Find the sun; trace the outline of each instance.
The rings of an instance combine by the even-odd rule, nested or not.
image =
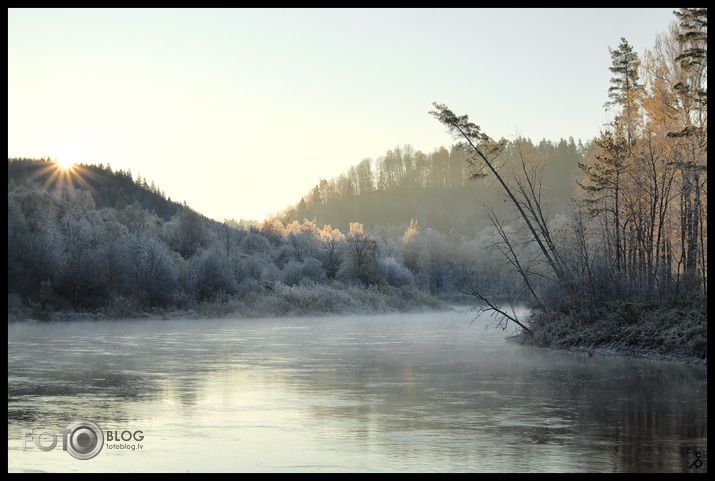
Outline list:
[[[76,163],[70,160],[66,157],[62,157],[62,158],[55,159],[56,164],[57,162],[58,167],[62,169],[63,170],[72,170]]]

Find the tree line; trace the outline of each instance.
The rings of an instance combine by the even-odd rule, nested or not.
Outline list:
[[[74,185],[88,192],[98,208],[130,205],[136,202],[145,209],[156,213],[162,220],[169,220],[183,205],[166,196],[153,180],[149,182],[139,174],[135,178],[130,170],[113,170],[110,165],[77,163],[69,170],[61,169],[55,161],[48,157],[39,159],[25,158],[8,158],[8,183],[21,184],[27,181],[33,181],[49,190],[60,190],[64,184]]]
[[[419,290],[431,294],[454,293],[455,257],[482,269],[489,262],[479,255],[488,239],[472,239],[453,233],[448,235],[429,229],[422,229],[416,220],[396,239],[381,239],[354,221],[345,232],[327,225],[321,227],[310,221],[283,223],[278,220],[268,220],[258,225],[237,228],[211,220],[183,205],[167,220],[135,201],[129,205],[118,195],[113,206],[98,207],[95,199],[103,193],[64,183],[49,189],[35,180],[17,184],[12,179],[8,185],[8,295],[12,305],[29,307],[37,317],[48,317],[52,312],[113,310],[130,316],[152,308],[189,309],[207,302],[237,301],[285,286],[318,286],[374,288],[390,287]]]
[[[456,144],[448,149],[444,145],[427,154],[416,150],[410,145],[393,148],[375,160],[366,158],[337,177],[329,180],[322,179],[295,205],[287,208],[276,217],[285,223],[310,219],[321,225],[329,224],[347,230],[350,223],[357,220],[374,230],[400,225],[403,231],[411,219],[417,219],[421,225],[447,233],[454,228],[465,235],[474,236],[488,224],[482,212],[482,203],[494,203],[499,194],[488,181],[476,184],[469,182],[467,161],[470,153]],[[578,171],[578,164],[584,160],[592,148],[591,141],[576,143],[572,137],[555,143],[545,139],[534,145],[530,139],[519,138],[506,142],[501,161],[507,165],[518,157],[518,149],[529,148],[545,167],[544,195],[554,210],[563,209],[574,194],[574,184]]]

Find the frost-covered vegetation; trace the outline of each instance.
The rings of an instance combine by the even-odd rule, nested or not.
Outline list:
[[[525,343],[541,346],[597,353],[626,355],[674,360],[707,361],[707,312],[705,303],[688,306],[678,306],[664,307],[658,304],[613,303],[602,307],[594,312],[592,318],[538,310],[531,315],[530,326],[534,334],[519,338]]]
[[[16,185],[12,180],[8,186],[8,318],[57,319],[80,315],[107,318],[120,318],[153,315],[293,315],[348,312],[375,312],[447,308],[429,294],[449,291],[449,265],[437,265],[447,258],[432,253],[448,251],[448,237],[430,230],[422,232],[415,222],[401,238],[392,241],[379,239],[363,230],[362,224],[354,223],[346,233],[325,225],[322,229],[308,221],[284,224],[272,220],[251,228],[235,228],[209,220],[185,206],[167,221],[136,203],[98,208],[89,191],[62,183],[47,189],[33,181]],[[411,252],[420,244],[423,256]]]

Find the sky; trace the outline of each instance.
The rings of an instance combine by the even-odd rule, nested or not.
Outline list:
[[[616,49],[624,36],[641,57],[675,18],[673,8],[643,9],[8,9],[8,157],[49,158],[110,166],[153,181],[168,196],[213,219],[263,219],[297,203],[321,179],[333,179],[366,158],[377,159],[393,148],[407,144],[426,153],[455,142],[445,127],[428,114],[434,102],[444,103],[458,115],[466,114],[492,138],[569,139],[586,141],[598,136],[609,116],[604,110],[611,75],[609,47]]]

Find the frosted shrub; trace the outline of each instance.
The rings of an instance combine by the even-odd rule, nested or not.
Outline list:
[[[236,294],[240,297],[244,297],[250,294],[258,292],[260,288],[258,282],[255,278],[248,277],[237,284],[236,290]]]
[[[277,269],[271,261],[259,255],[242,258],[234,264],[234,271],[235,277],[239,283],[250,278],[254,279],[258,282],[261,282],[265,280],[273,280],[277,278]]]
[[[414,279],[412,273],[405,266],[400,263],[393,257],[388,257],[379,260],[378,266],[381,275],[388,284],[395,287],[407,286],[412,287],[414,286]]]
[[[284,284],[289,285],[296,285],[304,279],[316,283],[323,283],[326,279],[326,275],[319,260],[312,257],[309,257],[301,262],[293,260],[289,261],[283,269],[281,277]]]
[[[302,266],[304,274],[304,278],[314,282],[319,283],[325,282],[326,278],[326,274],[322,266],[322,262],[317,259],[313,257],[307,257],[303,262]]]
[[[236,292],[236,283],[232,271],[225,266],[220,253],[213,249],[208,249],[191,258],[190,263],[194,273],[194,291],[200,299],[208,299],[221,294],[230,294]]]
[[[244,254],[249,255],[260,256],[270,258],[274,255],[274,251],[273,247],[268,239],[262,235],[250,232],[243,239],[240,246],[240,251]]]
[[[291,260],[286,264],[281,273],[282,282],[287,285],[295,285],[301,280],[302,276],[302,262]]]
[[[290,232],[287,237],[286,242],[292,259],[300,261],[304,260],[310,257],[318,257],[320,254],[320,246],[319,242],[314,235],[303,233]]]

